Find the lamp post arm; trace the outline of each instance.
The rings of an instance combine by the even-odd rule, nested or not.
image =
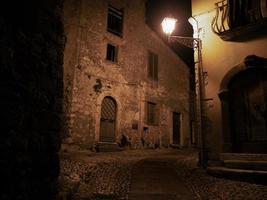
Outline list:
[[[198,38],[189,37],[183,36],[174,36],[170,35],[168,36],[169,42],[171,42],[175,41],[189,48],[193,48],[191,49],[197,48],[201,48],[201,40]]]

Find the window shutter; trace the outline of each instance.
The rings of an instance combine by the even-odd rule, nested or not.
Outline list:
[[[154,66],[153,64],[154,68],[154,74],[153,78],[157,80],[158,78],[158,57],[155,53],[154,55]]]
[[[160,117],[160,106],[158,103],[155,107],[155,125],[159,125]]]
[[[150,103],[149,102],[149,107],[148,111],[149,111],[148,115],[149,121],[150,124],[154,124],[155,123],[155,119],[154,112],[155,108],[154,104]]]
[[[114,62],[118,62],[118,55],[119,47],[117,46],[115,46],[114,57]]]
[[[158,55],[152,52],[149,52],[148,55],[148,77],[153,78],[151,79],[157,80],[158,78]]]
[[[154,103],[150,102],[146,102],[146,123],[149,125],[156,125],[157,123],[157,105]]]
[[[153,56],[151,52],[149,52],[148,61],[148,76],[152,78],[153,78]]]
[[[107,44],[107,46],[106,59],[113,62],[117,62],[118,52],[118,47],[111,44]]]
[[[111,6],[109,6],[108,11],[108,17],[107,30],[110,32],[116,34],[114,35],[122,36],[123,19],[123,11],[115,8]]]
[[[145,102],[144,107],[144,121],[147,125],[148,123],[148,116],[147,118],[148,114],[148,102]]]

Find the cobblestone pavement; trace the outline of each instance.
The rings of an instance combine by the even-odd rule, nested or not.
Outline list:
[[[128,197],[129,200],[167,200],[190,200],[194,198],[192,193],[181,178],[176,172],[175,167],[175,158],[171,159],[162,157],[158,157],[156,158],[150,158],[144,159],[136,164],[134,166],[131,174],[131,178],[130,189]]]
[[[141,160],[148,159],[158,159],[162,158],[175,160],[175,169],[180,180],[184,182],[194,195],[191,199],[204,200],[267,200],[267,186],[252,184],[244,182],[234,181],[212,177],[208,175],[202,170],[196,167],[197,157],[197,153],[193,150],[157,149],[155,150],[148,149],[144,150],[127,150],[120,152],[97,153],[91,152],[71,152],[61,153],[61,174],[59,179],[60,191],[59,199],[70,200],[96,200],[100,199],[105,200],[127,200],[131,181],[131,173],[133,166]]]

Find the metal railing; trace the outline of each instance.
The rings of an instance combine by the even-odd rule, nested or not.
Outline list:
[[[266,19],[267,8],[267,4],[265,1],[261,0],[253,0],[253,5],[252,3],[248,1],[238,0],[223,0],[216,3],[215,2],[216,10],[216,14],[212,21],[212,24],[211,24],[213,32],[219,35],[221,34],[239,27],[244,27],[247,25],[255,24],[264,19]]]
[[[224,32],[230,29],[229,24],[229,10],[228,1],[226,0],[224,0],[217,3],[215,3],[216,9],[216,14],[212,21],[212,29],[214,33],[219,34]]]

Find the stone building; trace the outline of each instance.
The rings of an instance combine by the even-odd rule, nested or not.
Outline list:
[[[68,125],[66,129],[68,136],[64,142],[77,145],[81,148],[89,149],[98,144],[101,149],[110,146],[116,146],[120,143],[124,143],[122,137],[126,138],[132,148],[151,147],[167,147],[171,145],[186,146],[190,145],[189,104],[189,70],[185,63],[145,24],[145,0],[128,1],[124,0],[66,0],[64,7],[64,19],[66,38],[64,65],[65,97],[65,110],[68,116]]]
[[[202,63],[205,71],[206,93],[205,99],[206,105],[205,116],[206,114],[205,127],[205,142],[209,164],[214,164],[216,160],[224,164],[224,168],[214,168],[213,172],[224,171],[229,168],[234,172],[233,168],[260,169],[267,169],[263,161],[267,158],[267,126],[266,122],[267,94],[267,19],[267,8],[266,1],[256,0],[250,0],[246,1],[240,0],[217,1],[213,0],[192,0],[192,9],[193,15],[197,22],[194,27],[195,36],[199,36],[202,41]],[[262,166],[259,168],[254,166]]]

